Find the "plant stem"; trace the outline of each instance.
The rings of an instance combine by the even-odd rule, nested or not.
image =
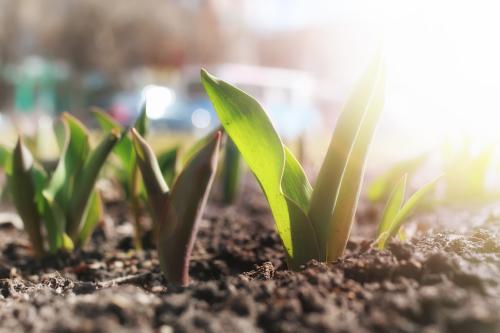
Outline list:
[[[141,207],[139,195],[140,187],[140,183],[139,172],[136,162],[134,164],[131,176],[131,187],[130,191],[131,197],[131,206],[132,214],[134,221],[134,247],[136,250],[140,250],[143,248],[142,243],[142,228],[140,219],[141,215]]]

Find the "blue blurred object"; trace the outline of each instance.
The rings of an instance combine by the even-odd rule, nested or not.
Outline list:
[[[313,101],[314,82],[305,72],[292,70],[241,65],[225,64],[208,68],[212,73],[245,91],[257,99],[265,108],[281,136],[287,139],[295,138],[307,130],[314,129],[320,123],[320,114]],[[149,85],[140,90],[120,92],[113,97],[109,110],[112,116],[124,124],[131,124],[140,111],[142,105],[146,101],[146,111],[154,128],[201,133],[208,132],[219,125],[219,121],[199,79],[199,66],[190,66],[181,71],[178,84],[174,84],[170,87],[155,85]]]

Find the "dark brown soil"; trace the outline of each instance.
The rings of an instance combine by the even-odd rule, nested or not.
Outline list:
[[[40,262],[30,259],[28,241],[21,232],[8,223],[0,225],[0,332],[330,332],[500,332],[500,241],[498,237],[500,222],[491,207],[480,210],[444,210],[419,216],[409,224],[418,227],[415,235],[408,241],[391,243],[388,250],[378,251],[369,247],[378,211],[366,205],[360,209],[358,222],[344,258],[332,264],[310,262],[299,274],[286,270],[282,249],[266,204],[257,190],[250,185],[236,206],[225,208],[215,202],[211,202],[201,226],[191,265],[192,284],[184,289],[168,285],[159,271],[156,253],[150,248],[139,254],[131,249],[131,230],[121,205],[111,205],[109,211],[114,218],[94,234],[93,240],[85,250],[70,255],[48,258]]]

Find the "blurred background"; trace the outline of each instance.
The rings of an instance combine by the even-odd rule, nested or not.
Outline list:
[[[500,49],[496,37],[500,24],[497,19],[498,5],[493,1],[463,2],[426,0],[415,2],[389,1],[251,0],[149,0],[135,1],[113,0],[0,0],[0,143],[12,143],[17,129],[25,133],[50,130],[53,117],[67,110],[92,125],[89,107],[97,105],[124,124],[131,124],[146,100],[147,114],[152,121],[154,132],[170,137],[199,136],[218,125],[217,119],[199,81],[199,69],[203,67],[255,96],[266,108],[282,136],[288,141],[303,140],[310,160],[315,161],[324,154],[339,112],[351,88],[379,46],[383,44],[388,70],[386,109],[372,151],[369,164],[376,170],[382,169],[391,163],[441,148],[443,144],[462,147],[466,143],[472,154],[500,142],[500,118],[498,93],[500,86]]]

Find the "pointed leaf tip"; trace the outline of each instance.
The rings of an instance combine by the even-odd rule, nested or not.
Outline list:
[[[219,85],[221,82],[221,80],[216,77],[208,72],[206,69],[202,68],[200,72],[200,75],[202,82],[215,86]]]
[[[219,141],[221,140],[222,132],[223,131],[219,130],[215,132],[214,136],[214,140]]]
[[[389,231],[393,221],[396,216],[403,205],[406,191],[407,178],[407,174],[404,174],[394,188],[391,193],[389,197],[382,215],[382,219],[377,229],[377,237],[380,237],[381,234]]]
[[[139,158],[144,159],[145,159],[145,156],[143,148],[144,148],[144,144],[146,144],[145,140],[144,140],[135,128],[131,128],[130,131],[131,132],[135,150]]]
[[[16,158],[15,159],[16,163],[15,163],[14,167],[18,168],[22,168],[22,171],[27,171],[32,168],[33,162],[33,157],[31,153],[25,145],[24,146],[23,140],[21,135],[20,135],[16,143],[14,150],[14,156],[18,157]]]
[[[290,268],[298,268],[303,262],[304,256],[299,256],[300,249],[295,248],[298,238],[294,236],[300,234],[304,243],[311,242],[315,245],[315,241],[312,228],[302,228],[309,221],[304,221],[304,217],[300,209],[307,206],[309,185],[301,167],[290,153],[286,153],[283,143],[266,112],[256,99],[234,86],[211,75],[206,71],[201,70],[201,80],[218,116],[225,132],[232,140],[261,186],[269,203],[277,228],[287,254]],[[312,232],[304,236],[306,229]],[[298,202],[300,208],[295,207]]]
[[[147,102],[145,102],[142,107],[141,111],[134,124],[134,127],[138,133],[142,136],[146,136],[149,128],[149,123],[147,113]]]
[[[169,194],[169,188],[163,177],[158,161],[154,152],[146,141],[138,132],[134,127],[131,130],[133,145],[137,158],[137,163],[142,175],[144,185],[146,189],[152,208],[155,224],[158,226],[162,224],[165,218],[165,204]]]
[[[189,281],[189,262],[199,223],[204,210],[213,181],[216,172],[221,133],[217,132],[189,161],[174,183],[168,205],[166,218],[160,228],[158,250],[162,270],[169,282],[176,284],[187,285]]]

